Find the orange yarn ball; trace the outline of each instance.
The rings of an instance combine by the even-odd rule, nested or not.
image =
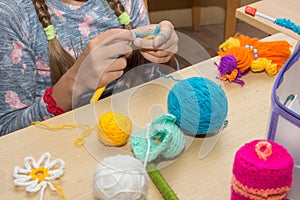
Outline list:
[[[129,138],[132,128],[132,123],[130,119],[126,116],[122,114],[114,112],[107,112],[100,117],[98,123],[98,137],[102,143],[108,146],[122,146],[126,144]]]

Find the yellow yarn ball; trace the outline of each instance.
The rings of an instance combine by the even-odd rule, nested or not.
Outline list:
[[[254,72],[261,72],[265,70],[266,65],[268,65],[269,60],[265,58],[259,58],[257,59],[252,61],[251,64],[251,70]]]
[[[223,43],[219,46],[219,49],[223,49],[221,50],[226,51],[229,49],[234,47],[238,47],[240,46],[240,42],[239,40],[232,37],[229,38]]]
[[[108,146],[122,146],[126,144],[129,138],[132,128],[132,123],[130,119],[126,116],[122,114],[114,112],[107,112],[100,117],[98,123],[98,136],[101,142]]]
[[[251,64],[251,70],[254,72],[261,72],[265,70],[266,72],[269,76],[273,76],[277,74],[278,70],[277,71],[277,66],[276,64],[272,64],[272,61],[266,58],[259,58],[257,59],[252,61]]]
[[[268,75],[270,76],[274,76],[278,73],[277,64],[271,64],[271,61],[270,64],[266,66],[265,70]]]

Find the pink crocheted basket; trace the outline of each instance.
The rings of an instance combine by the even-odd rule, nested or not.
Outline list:
[[[282,200],[286,199],[286,195],[292,184],[292,177],[294,162],[292,157],[284,147],[275,142],[263,140],[254,140],[253,142],[247,143],[239,149],[236,153],[233,168],[233,175],[231,187],[231,200]]]

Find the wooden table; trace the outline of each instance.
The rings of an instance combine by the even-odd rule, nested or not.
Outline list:
[[[191,138],[186,150],[177,160],[161,169],[163,175],[181,200],[202,199],[220,199],[229,200],[230,194],[231,171],[236,150],[245,143],[257,138],[265,138],[270,110],[271,89],[273,85],[274,77],[269,77],[264,73],[250,73],[242,79],[246,82],[244,88],[237,84],[224,83],[224,88],[228,97],[229,105],[229,111],[228,115],[229,125],[224,130],[217,144],[208,156],[203,159],[198,158],[200,147],[204,140],[200,138],[195,139]],[[96,138],[96,134],[92,133],[87,139],[86,147],[78,148],[73,143],[79,132],[75,129],[66,129],[58,131],[53,131],[36,126],[31,126],[0,138],[0,199],[18,200],[23,199],[39,199],[39,193],[33,194],[26,193],[23,187],[14,187],[12,174],[14,166],[23,167],[23,159],[28,156],[32,156],[37,159],[45,152],[49,152],[53,159],[60,158],[65,161],[65,175],[54,182],[63,188],[68,199],[77,200],[89,200],[93,199],[92,179],[95,168],[100,159],[118,153],[130,153],[128,146],[121,148],[104,147]],[[136,89],[127,91],[72,111],[46,121],[49,125],[60,125],[66,123],[88,123],[94,127],[99,116],[108,111],[122,111],[128,109],[131,118],[136,125],[144,126],[151,119],[147,110],[159,103],[162,109],[166,109],[166,98],[171,80],[162,78],[146,84]],[[184,78],[199,76],[209,70],[212,79],[218,74],[213,62],[218,58],[213,58],[182,70],[175,74]],[[154,185],[150,180],[148,200],[155,200],[163,199],[161,195]],[[277,34],[265,39],[270,40],[285,39],[295,46],[296,41],[282,34]],[[60,195],[47,188],[44,199],[61,199]]]
[[[300,14],[299,16],[300,5],[298,0],[264,0],[248,5],[257,9],[257,11],[264,14],[274,18],[285,18],[290,20],[300,26]],[[285,34],[298,40],[300,39],[300,36],[291,30],[282,27],[277,25],[270,21],[263,18],[257,16],[253,17],[249,15],[244,13],[245,6],[236,9],[236,17],[239,19],[244,21],[253,26],[258,28],[265,32],[270,34],[274,34],[280,32],[285,33]]]

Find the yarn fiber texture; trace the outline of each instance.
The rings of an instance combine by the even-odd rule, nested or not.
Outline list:
[[[195,136],[212,133],[217,133],[222,127],[226,119],[228,110],[228,103],[226,95],[222,88],[214,82],[206,78],[200,77],[193,77],[188,79],[182,80],[175,84],[170,91],[168,95],[168,111],[176,117],[176,123],[186,134]]]
[[[265,71],[269,76],[273,76],[277,74],[281,68],[285,63],[291,54],[290,50],[291,46],[287,41],[269,41],[267,42],[261,41],[257,38],[252,38],[241,34],[237,34],[234,36],[229,38],[223,43],[219,47],[218,53],[221,58],[218,64],[216,64],[220,73],[220,77],[219,78],[223,81],[227,81],[237,83],[243,86],[245,84],[243,80],[241,80],[242,76],[246,75],[248,71],[259,72]],[[276,20],[280,23],[281,20]]]
[[[103,159],[97,166],[94,173],[93,183],[94,191],[94,195],[97,199],[106,200],[146,200],[147,198],[148,182],[149,178],[145,168],[141,162],[141,161],[129,155],[119,155],[115,156],[109,157]]]
[[[274,23],[288,29],[292,30],[299,35],[300,35],[300,26],[297,25],[289,19],[282,18],[278,18],[276,19],[275,19]]]
[[[231,200],[264,199],[276,199],[281,200],[286,198],[287,193],[291,186],[292,182],[292,177],[294,162],[292,157],[285,148],[277,143],[271,141],[267,141],[271,146],[271,154],[264,159],[260,158],[258,153],[256,151],[256,145],[263,140],[254,140],[254,141],[247,143],[236,152],[233,168],[233,176],[231,190]],[[261,151],[266,153],[266,148],[262,146]]]
[[[160,156],[167,160],[172,159],[176,157],[184,150],[185,144],[185,139],[183,134],[179,127],[175,124],[176,118],[174,115],[168,114],[164,114],[159,116],[154,120],[152,122],[149,129],[149,133],[150,149],[148,153],[147,129],[144,129],[132,135],[130,141],[131,147],[136,157],[144,162],[147,156],[148,156],[147,162],[150,162],[156,159]]]
[[[98,137],[102,143],[108,146],[122,146],[126,144],[130,136],[132,128],[132,123],[130,119],[126,116],[120,113],[112,112],[107,112],[100,117],[98,121]]]

